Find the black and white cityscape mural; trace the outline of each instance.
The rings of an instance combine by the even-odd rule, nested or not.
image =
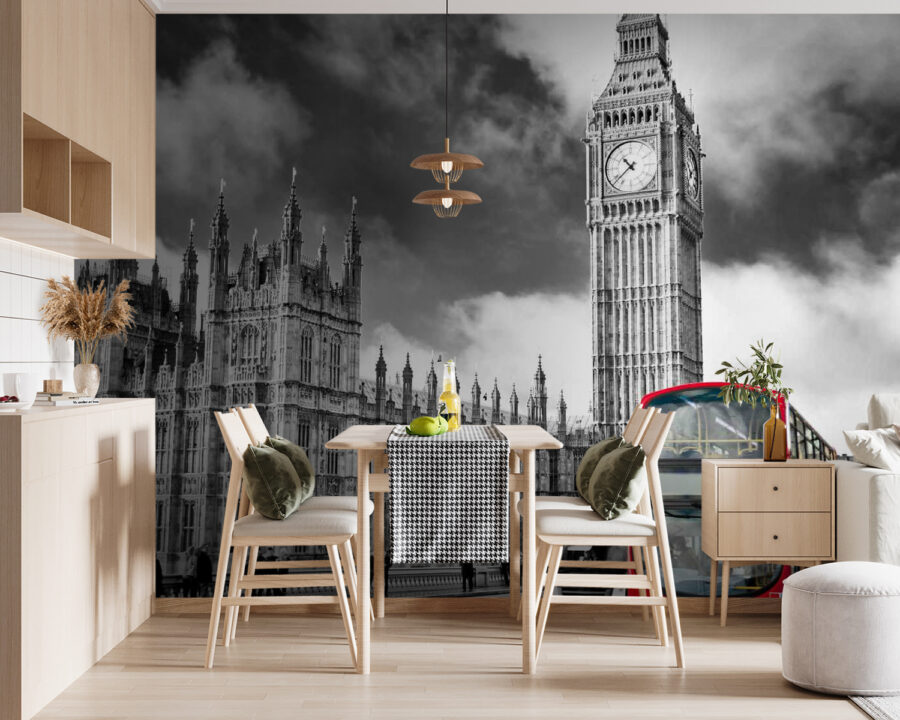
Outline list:
[[[566,449],[539,457],[539,491],[572,493],[575,467],[587,446],[617,429],[647,392],[704,379],[762,335],[778,343],[795,404],[828,442],[843,450],[840,431],[861,420],[869,393],[897,387],[900,324],[890,319],[900,301],[900,133],[899,18],[870,16],[602,15],[450,16],[450,134],[454,150],[480,156],[486,167],[465,173],[459,184],[485,199],[448,221],[410,202],[415,193],[434,186],[430,175],[409,168],[412,157],[443,149],[444,52],[442,16],[159,16],[157,33],[157,260],[79,262],[80,282],[131,280],[138,320],[126,343],[111,342],[101,350],[102,395],[156,397],[158,595],[208,594],[218,545],[229,465],[211,411],[256,402],[270,428],[306,447],[317,471],[317,493],[353,494],[355,457],[325,450],[324,441],[354,423],[405,423],[418,414],[435,414],[442,359],[456,358],[466,423],[539,423],[564,442]],[[505,567],[390,567],[387,595],[506,593]],[[672,546],[682,577],[708,572],[694,524]]]

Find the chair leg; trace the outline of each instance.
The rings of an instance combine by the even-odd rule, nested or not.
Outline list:
[[[245,571],[249,549],[247,546],[242,549],[240,562],[238,572],[238,581],[243,580],[246,574]],[[241,609],[239,606],[234,606],[233,609],[230,631],[230,639],[233,640],[236,636],[237,627]],[[250,590],[245,591],[238,589],[238,596],[243,596],[246,592],[249,596]]]
[[[358,580],[356,572],[355,552],[358,548],[358,543],[357,538],[355,535],[351,541],[347,541],[347,550],[351,571],[352,581],[355,587]],[[375,616],[374,609],[370,603],[370,620],[374,622]],[[354,609],[354,616],[356,615],[356,611]]]
[[[648,559],[648,565],[651,571],[652,594],[656,597],[664,597],[660,574],[659,557],[655,546],[647,547]],[[656,620],[657,630],[657,635],[661,646],[668,647],[668,631],[665,610],[662,606],[653,606],[653,612]]]
[[[229,577],[228,598],[236,598],[239,594],[238,585],[241,575],[241,562],[245,555],[245,548],[235,548],[232,557],[232,565]],[[226,648],[230,646],[232,626],[238,607],[234,605],[231,605],[226,608],[224,628],[223,644]]]
[[[543,595],[540,602],[537,620],[535,658],[536,663],[539,655],[546,626],[553,594],[560,564],[563,548],[563,546],[553,545],[549,552],[549,560],[548,573]]]
[[[644,575],[645,573],[641,547],[631,547],[630,550],[634,566],[635,573],[638,575]],[[649,618],[649,607],[645,605],[641,607],[643,621],[647,622]],[[645,596],[648,594],[648,590],[639,590],[638,592],[640,596]]]
[[[661,549],[661,560],[665,583],[666,603],[672,625],[672,631],[676,656],[676,664],[678,668],[685,669],[683,642],[674,576],[668,545],[666,542]]]
[[[248,570],[246,575],[251,576],[255,575],[256,567],[258,559],[259,547],[252,547],[250,549]],[[249,604],[242,609],[244,622],[249,621],[251,606]],[[248,596],[252,596],[252,589],[248,589],[245,591]]]
[[[222,603],[225,587],[225,579],[228,562],[228,555],[230,548],[223,534],[223,540],[219,556],[209,627],[205,665],[210,670],[213,666]]]
[[[536,567],[536,604],[539,604],[547,570],[549,559],[550,546],[537,539],[538,549]],[[522,607],[521,597],[518,604],[517,621],[521,621]]]
[[[358,667],[357,645],[353,626],[354,622],[351,613],[347,598],[339,549],[337,545],[328,545],[327,550],[330,564],[335,581],[335,588],[350,649],[351,658],[354,668]]]
[[[357,616],[357,586],[355,568],[353,561],[353,555],[350,540],[343,542],[341,549],[341,558],[343,570],[349,593],[349,602],[351,611],[354,618]]]
[[[652,547],[644,546],[638,549],[641,553],[644,566],[646,570],[647,577],[651,585],[651,589],[647,594],[652,596],[655,592],[654,568],[650,554],[653,549]],[[660,619],[664,612],[662,606],[652,606],[649,608],[653,621],[655,634],[657,639],[664,647],[666,643],[665,637],[666,633],[664,629],[665,625],[661,627],[660,623]]]

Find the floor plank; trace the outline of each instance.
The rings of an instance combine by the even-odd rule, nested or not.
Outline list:
[[[373,633],[372,674],[366,677],[353,674],[340,620],[336,615],[261,615],[239,624],[237,639],[230,648],[218,647],[214,671],[202,670],[207,619],[197,616],[154,616],[35,717],[42,719],[144,720],[151,718],[274,720],[281,718],[371,719],[376,720],[558,718],[569,720],[639,718],[800,718],[861,720],[865,716],[846,699],[813,694],[791,686],[780,675],[779,618],[767,615],[737,616],[721,629],[717,617],[683,617],[688,670],[673,669],[674,650],[656,646],[650,623],[643,623],[639,616],[584,612],[584,616],[568,613],[551,616],[536,676],[520,674],[521,651],[517,625],[502,613],[392,615],[376,622]]]

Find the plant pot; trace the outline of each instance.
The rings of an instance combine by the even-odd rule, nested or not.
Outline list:
[[[787,436],[786,425],[778,416],[778,403],[772,405],[770,418],[766,422],[763,428],[764,440],[764,461],[787,461]]]
[[[74,367],[73,375],[74,383],[76,392],[84,394],[92,398],[96,396],[100,383],[100,370],[97,364],[92,364],[80,363]]]

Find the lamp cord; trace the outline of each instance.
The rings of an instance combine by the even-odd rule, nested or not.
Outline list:
[[[449,70],[448,47],[448,38],[449,32],[448,28],[449,16],[449,0],[445,0],[445,138],[449,138]]]

